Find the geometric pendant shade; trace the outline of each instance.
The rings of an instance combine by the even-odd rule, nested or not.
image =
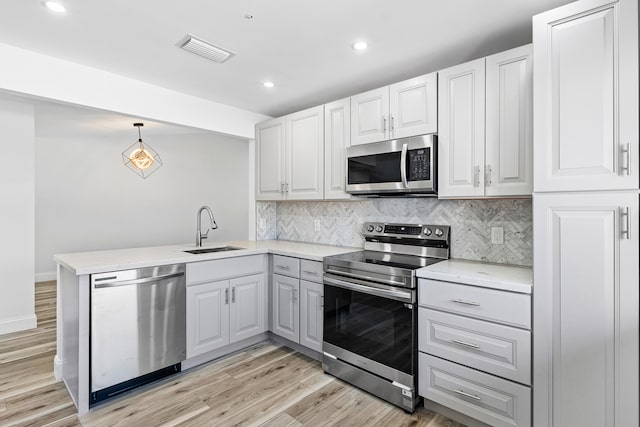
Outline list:
[[[144,179],[145,179],[162,166],[162,162],[158,153],[147,144],[143,143],[140,131],[140,127],[144,126],[143,123],[134,123],[133,126],[138,128],[138,132],[139,136],[138,141],[122,152],[123,161],[126,166]]]

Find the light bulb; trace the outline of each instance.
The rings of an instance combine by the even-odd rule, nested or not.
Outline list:
[[[138,148],[132,152],[129,156],[131,163],[137,168],[141,170],[148,169],[154,163],[154,159],[152,155],[147,151],[143,148]]]

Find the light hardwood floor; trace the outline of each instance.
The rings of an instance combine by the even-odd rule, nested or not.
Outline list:
[[[36,283],[36,312],[38,316],[38,328],[29,331],[0,336],[0,426],[40,426],[59,427],[84,426],[367,426],[403,426],[464,427],[458,423],[421,408],[411,415],[381,400],[324,373],[318,362],[287,348],[265,343],[221,360],[198,367],[133,391],[95,407],[86,415],[79,417],[63,384],[55,381],[52,373],[55,350],[55,282]]]

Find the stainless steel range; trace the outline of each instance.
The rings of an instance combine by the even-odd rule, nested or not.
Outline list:
[[[417,303],[415,270],[449,258],[450,226],[412,224],[364,223],[365,246],[363,251],[328,257],[324,257],[324,309],[323,370],[394,404],[409,412],[414,411],[419,399],[417,392]]]

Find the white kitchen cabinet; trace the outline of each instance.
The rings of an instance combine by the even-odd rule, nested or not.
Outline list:
[[[257,124],[255,129],[256,145],[256,200],[282,200],[285,194],[283,185],[285,181],[285,118],[282,117]]]
[[[300,344],[312,349],[318,352],[322,352],[323,330],[323,301],[324,289],[322,283],[316,283],[301,279],[300,284]]]
[[[486,163],[485,196],[494,196],[531,195],[533,190],[533,104],[532,45],[527,45],[486,57],[486,105],[485,150]]]
[[[295,113],[279,118],[256,124],[256,200],[314,200],[323,198],[324,178],[324,114],[323,107],[319,106]]]
[[[439,91],[438,179],[438,197],[477,197],[484,196],[484,152],[485,112],[484,108],[485,96],[485,59],[483,58],[445,69],[439,72]]]
[[[187,352],[187,359],[226,346],[229,342],[229,309],[228,300],[229,282],[225,281],[206,283],[195,286],[188,287],[186,293],[187,305],[186,309],[188,314],[186,321],[187,334],[186,338]]]
[[[401,138],[418,135],[437,133],[437,120],[438,114],[437,107],[437,73],[432,73],[389,85],[390,96],[389,119],[390,138]]]
[[[345,149],[350,146],[351,134],[351,126],[350,119],[351,115],[350,102],[350,97],[324,105],[324,199],[328,200],[345,199],[351,198],[351,195],[345,192],[346,174],[346,166]]]
[[[581,426],[585,425],[619,427],[639,425],[638,402],[640,398],[638,361],[639,331],[639,229],[638,192],[534,194],[534,201],[534,321],[534,424],[539,427]]]
[[[322,282],[323,278],[322,262],[277,255],[273,255],[272,265],[272,316],[272,332],[295,343],[309,348],[317,352],[322,352],[323,322],[323,299],[324,291]]]
[[[438,193],[440,198],[531,196],[533,176],[532,137],[532,46],[527,45],[449,68],[439,72],[439,173]]]
[[[267,292],[265,279],[266,261],[264,254],[190,263],[186,267],[187,282],[186,329],[187,359],[192,359],[242,340],[262,334],[267,331]]]
[[[286,140],[285,161],[286,177],[284,184],[285,198],[289,200],[322,200],[324,195],[324,112],[323,105],[291,114],[286,117]]]
[[[272,274],[272,291],[273,311],[272,332],[287,339],[296,343],[299,343],[300,330],[299,325],[299,279],[278,274]]]
[[[583,191],[637,189],[639,184],[638,141],[638,0],[583,0],[534,16],[533,23],[535,91],[534,109],[535,147],[534,154],[536,163],[535,192],[564,191]]]
[[[400,138],[437,132],[437,92],[437,73],[431,73],[353,96],[351,98],[351,145],[363,144],[396,138]]]
[[[265,307],[265,282],[263,273],[256,275],[231,279],[229,285],[231,292],[230,319],[229,326],[229,339],[231,343],[260,334],[266,330]]]
[[[389,89],[387,85],[386,87],[381,88],[362,93],[351,97],[351,144],[356,145],[363,144],[385,140],[389,138],[388,124],[389,106]]]

